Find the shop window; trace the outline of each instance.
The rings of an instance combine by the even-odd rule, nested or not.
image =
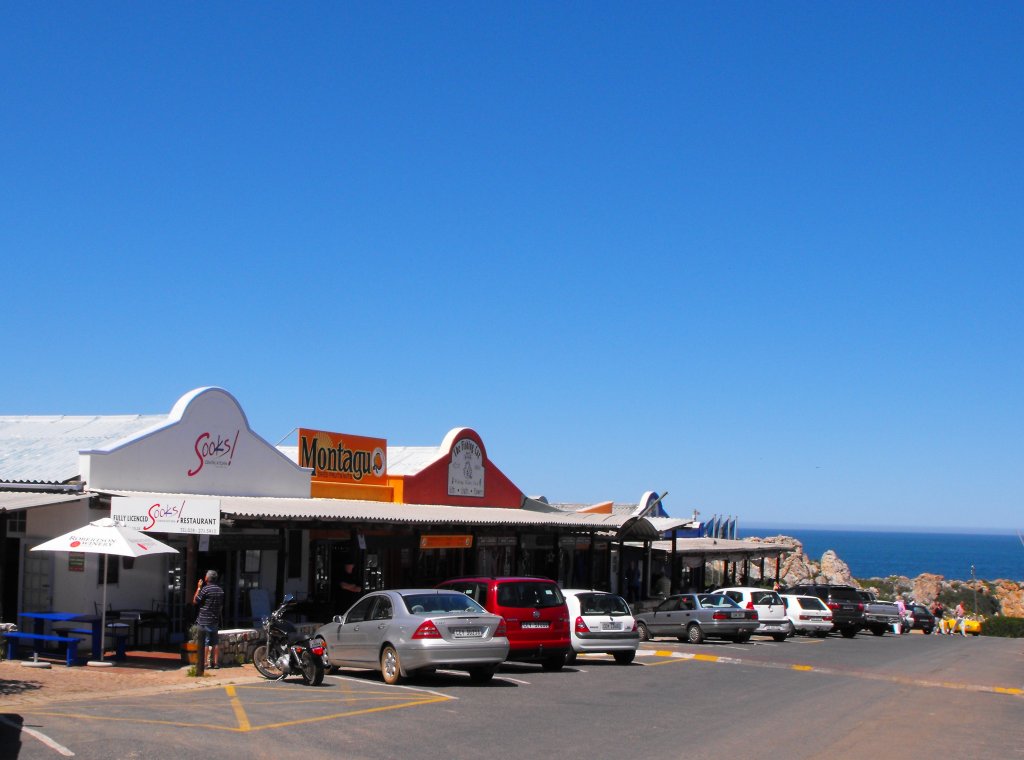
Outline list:
[[[97,584],[100,585],[104,584],[103,571],[105,565],[107,568],[107,574],[106,581],[107,585],[119,583],[119,572],[120,564],[117,556],[110,558],[105,563],[103,555],[97,555],[98,561]]]
[[[26,530],[26,514],[24,510],[7,514],[7,530],[9,534],[14,533],[24,534]]]

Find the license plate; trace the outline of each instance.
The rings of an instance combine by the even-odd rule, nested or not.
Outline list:
[[[763,626],[766,631],[781,631],[783,626],[779,625],[766,624]]]
[[[549,623],[545,621],[539,622],[525,622],[521,623],[521,628],[526,629],[545,629],[549,627]]]
[[[621,629],[621,624],[616,622],[601,622],[601,630],[608,631],[616,631]]]
[[[745,613],[741,612],[734,612],[730,613],[731,618],[738,619],[742,619],[746,617]]]
[[[482,637],[483,632],[482,628],[456,628],[452,629],[452,638],[463,638]]]

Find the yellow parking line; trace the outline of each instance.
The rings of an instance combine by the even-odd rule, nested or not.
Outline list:
[[[1024,689],[1016,688],[995,687],[994,690],[998,693],[1002,693],[1014,695],[1020,695],[1024,694]]]
[[[225,689],[230,699],[230,702],[238,723],[239,730],[244,731],[250,730],[251,726],[247,715],[238,697],[233,685],[227,685]]]
[[[792,670],[805,671],[809,671],[813,670],[813,666],[803,665],[792,665]]]
[[[378,712],[419,706],[441,702],[451,701],[449,697],[441,696],[417,702],[395,705],[391,705],[339,713],[271,724],[254,727],[252,730],[259,730],[279,728],[343,717],[348,717]]]
[[[386,704],[368,708],[362,707],[324,715],[313,715],[300,719],[253,726],[233,684],[224,687],[237,722],[237,726],[196,722],[185,720],[163,720],[121,715],[109,716],[44,709],[30,711],[35,714],[94,721],[123,722],[146,725],[159,725],[186,728],[199,728],[236,733],[242,733],[279,728],[334,719],[451,701],[457,698],[433,693],[418,699],[410,699],[410,692],[372,692],[367,696],[359,695],[349,687],[343,689],[348,694],[339,701],[346,705],[358,702],[380,702],[384,700],[404,700],[397,704]],[[324,704],[338,701],[336,697],[322,700]],[[260,700],[257,704],[264,705],[274,703]],[[202,707],[203,714],[209,714],[208,708]],[[300,700],[310,702],[318,700]]]

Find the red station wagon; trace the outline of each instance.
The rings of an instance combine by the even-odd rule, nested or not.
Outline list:
[[[564,665],[567,654],[571,647],[567,605],[564,597],[556,583],[550,579],[535,577],[466,577],[445,581],[436,587],[465,593],[490,612],[505,618],[510,647],[508,660],[540,662],[545,670],[559,670]]]

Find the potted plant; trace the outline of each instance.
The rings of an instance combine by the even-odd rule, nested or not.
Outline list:
[[[194,624],[189,628],[187,640],[182,644],[181,651],[181,656],[183,664],[198,665],[199,659],[198,626]]]

